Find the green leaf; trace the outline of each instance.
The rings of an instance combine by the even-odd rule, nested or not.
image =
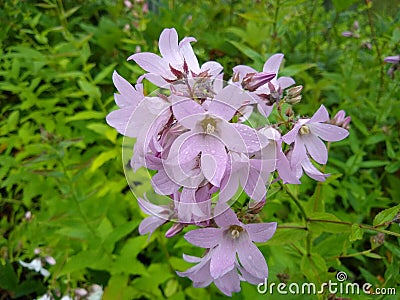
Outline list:
[[[355,3],[358,0],[332,0],[332,2],[336,10],[340,12],[345,10]]]
[[[117,64],[115,63],[104,68],[101,72],[97,74],[93,81],[93,83],[98,84],[107,76],[109,76],[112,72]]]
[[[95,85],[85,80],[78,80],[78,83],[81,89],[88,95],[92,98],[97,99],[101,98],[101,93],[99,88]]]
[[[92,163],[90,168],[90,172],[93,172],[99,170],[97,169],[103,165],[103,164],[112,159],[114,159],[118,156],[118,152],[117,154],[116,149],[113,149],[102,153],[94,159]]]
[[[233,41],[228,41],[233,45],[240,51],[247,56],[252,59],[255,63],[262,64],[264,60],[264,57],[257,52],[250,48],[249,47],[237,42]]]
[[[97,119],[103,119],[105,118],[105,114],[101,112],[95,111],[84,111],[76,114],[74,116],[66,117],[65,120],[66,123],[74,121],[88,120]]]
[[[358,224],[353,224],[351,228],[351,233],[349,237],[350,242],[354,242],[354,241],[362,239],[363,235],[363,231]]]
[[[373,224],[374,226],[388,222],[391,222],[399,212],[400,210],[400,204],[391,208],[386,209],[377,214],[374,219]]]
[[[341,220],[333,214],[320,212],[316,212],[309,216],[310,220],[309,223],[309,227],[313,233],[318,234],[321,232],[329,232],[334,233],[345,232],[350,230],[350,226],[346,224],[340,224]]]
[[[362,161],[360,164],[360,168],[372,168],[385,166],[389,164],[390,163],[389,161],[371,160],[369,161]]]
[[[321,283],[325,281],[325,279],[327,272],[327,268],[325,260],[318,254],[316,253],[311,253],[313,254],[303,256],[300,265],[301,270],[304,275],[305,275],[309,282],[316,283]]]
[[[16,291],[18,283],[18,279],[12,266],[9,262],[10,261],[6,260],[4,266],[1,262],[0,265],[0,288],[5,290]]]
[[[297,64],[288,66],[286,68],[286,65],[282,71],[280,71],[280,76],[293,76],[304,71],[308,70],[308,69],[316,67],[317,65],[313,63],[305,63],[301,64]]]
[[[305,239],[307,235],[307,231],[303,229],[291,228],[279,228],[279,226],[274,235],[270,240],[265,243],[267,245],[279,245],[290,244],[297,241]],[[297,226],[301,227],[303,225],[295,224],[283,224],[280,226]]]
[[[385,240],[384,245],[388,250],[392,252],[392,254],[398,257],[399,259],[400,257],[400,248],[397,246],[390,243],[386,241]]]
[[[174,279],[170,279],[167,283],[164,292],[167,298],[169,298],[177,292],[179,285],[179,284],[177,280],[173,278]]]

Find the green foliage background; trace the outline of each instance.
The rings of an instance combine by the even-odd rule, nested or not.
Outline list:
[[[175,27],[181,36],[196,36],[195,52],[202,62],[212,59],[224,64],[227,79],[234,64],[248,64],[259,70],[270,55],[282,51],[286,60],[281,74],[292,76],[305,87],[302,102],[295,107],[301,115],[313,112],[323,103],[333,114],[343,108],[352,118],[350,138],[331,146],[329,162],[324,170],[333,175],[322,184],[305,178],[302,185],[284,188],[278,184],[272,185],[261,218],[266,221],[278,221],[279,227],[274,238],[260,247],[268,262],[271,282],[313,282],[317,284],[335,279],[336,271],[345,271],[349,277],[348,282],[370,283],[375,287],[396,287],[398,296],[349,295],[353,299],[399,299],[400,229],[396,222],[400,207],[400,105],[399,70],[392,77],[387,75],[390,65],[383,62],[384,56],[400,54],[400,1],[313,0],[235,1],[147,1],[148,11],[143,1],[135,1],[132,8],[127,8],[122,1],[11,0],[0,3],[0,206],[0,299],[33,299],[51,290],[71,295],[76,287],[86,288],[95,283],[104,286],[104,299],[218,299],[224,296],[213,286],[203,289],[192,288],[190,281],[175,274],[175,270],[183,270],[191,266],[182,260],[182,253],[200,254],[179,236],[168,239],[163,238],[164,227],[149,239],[138,235],[137,228],[143,217],[125,179],[121,159],[122,137],[105,123],[105,115],[114,109],[112,75],[114,69],[133,83],[143,71],[126,57],[137,51],[157,52],[157,39],[163,28]],[[334,299],[335,295],[259,295],[255,287],[242,282],[242,291],[233,299]],[[51,276],[45,279],[37,273],[23,268],[17,261],[32,261],[36,247],[41,249],[41,256],[52,255],[58,262],[49,268]],[[344,38],[341,33],[352,28],[355,20],[359,22],[358,37]],[[32,213],[31,219],[24,218],[27,211]]]

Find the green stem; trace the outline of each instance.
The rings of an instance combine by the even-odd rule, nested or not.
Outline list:
[[[364,224],[355,224],[357,225],[361,228],[367,230],[369,230],[379,232],[389,235],[400,237],[400,233],[393,232],[391,231],[378,228],[378,227],[385,226],[384,224],[387,224],[387,222],[385,223],[373,226]],[[310,218],[306,220],[309,222],[318,222],[329,223],[345,225],[351,226],[355,225],[354,223],[342,221],[329,220],[313,219]]]
[[[277,182],[280,184],[281,188],[285,190],[285,191],[293,201],[299,209],[304,219],[304,220],[308,220],[307,214],[306,213],[304,209],[295,195],[293,195],[291,191],[287,188],[288,187],[281,182],[279,181]]]

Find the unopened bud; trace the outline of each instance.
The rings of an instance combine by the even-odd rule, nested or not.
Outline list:
[[[292,105],[299,103],[301,101],[302,97],[301,95],[298,96],[293,98],[289,98],[289,96],[286,100],[286,102]]]
[[[258,88],[270,82],[276,75],[277,74],[271,73],[259,72],[261,73],[250,73],[246,74],[242,82],[242,87],[246,90],[250,91],[250,92],[254,91]]]
[[[184,225],[180,223],[176,223],[168,229],[165,235],[165,237],[169,238],[174,236],[182,231],[184,227]]]
[[[51,256],[46,256],[45,259],[46,262],[51,265],[55,265],[56,264],[56,260]]]
[[[298,85],[298,86],[293,87],[287,90],[287,96],[291,98],[294,98],[300,95],[302,91],[303,87],[302,85]]]
[[[267,201],[263,200],[262,201],[255,203],[254,202],[249,204],[249,213],[254,214],[258,214],[263,208],[266,202]]]
[[[346,129],[348,129],[349,125],[351,121],[351,117],[349,116],[348,116],[345,118],[344,119],[342,123],[342,127]]]
[[[350,31],[344,31],[343,33],[342,31],[342,36],[347,37],[352,37],[353,35],[354,34]]]
[[[81,288],[76,288],[75,291],[75,296],[79,296],[82,297],[87,295],[88,293],[89,292],[85,289]]]
[[[360,29],[359,28],[359,23],[356,19],[356,21],[354,21],[353,25],[353,29],[356,30]]]
[[[288,117],[290,117],[294,115],[294,113],[291,107],[288,107],[285,112],[285,115]]]

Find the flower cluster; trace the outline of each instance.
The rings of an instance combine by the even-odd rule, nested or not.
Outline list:
[[[223,81],[223,68],[218,62],[210,61],[200,65],[190,43],[196,40],[189,36],[178,42],[178,35],[175,29],[165,29],[158,40],[161,56],[151,53],[135,53],[127,59],[132,60],[147,72],[133,86],[116,72],[112,76],[119,93],[115,94],[115,101],[119,108],[107,116],[107,123],[126,137],[135,138],[134,153],[129,163],[134,171],[142,167],[152,171],[151,185],[156,193],[170,199],[169,203],[156,203],[147,199],[146,195],[137,198],[141,209],[150,216],[141,222],[139,229],[140,234],[153,233],[159,226],[174,221],[166,234],[167,238],[176,235],[189,225],[201,227],[187,232],[184,237],[190,244],[206,249],[203,257],[184,256],[184,260],[197,264],[186,271],[177,274],[192,279],[194,287],[205,287],[213,282],[226,295],[240,291],[240,280],[255,284],[263,282],[268,275],[268,268],[264,257],[254,242],[265,242],[274,235],[277,223],[254,223],[255,216],[265,205],[267,189],[272,180],[280,180],[284,183],[299,184],[303,173],[316,180],[323,182],[328,175],[319,171],[316,164],[327,164],[328,152],[323,140],[329,142],[343,140],[348,134],[347,128],[350,120],[342,110],[331,121],[325,107],[321,106],[311,118],[295,117],[291,106],[301,101],[301,86],[293,86],[296,82],[290,77],[277,77],[284,54],[275,54],[266,61],[261,72],[244,65],[233,67],[233,77],[227,82]],[[238,215],[231,207],[239,190],[244,190],[249,200],[236,208]],[[142,80],[147,80],[160,88],[157,94],[145,95]],[[252,116],[258,112],[265,119],[264,126],[257,128],[252,125]],[[276,110],[276,124],[267,124],[267,118]],[[286,105],[286,114],[281,113]]]

